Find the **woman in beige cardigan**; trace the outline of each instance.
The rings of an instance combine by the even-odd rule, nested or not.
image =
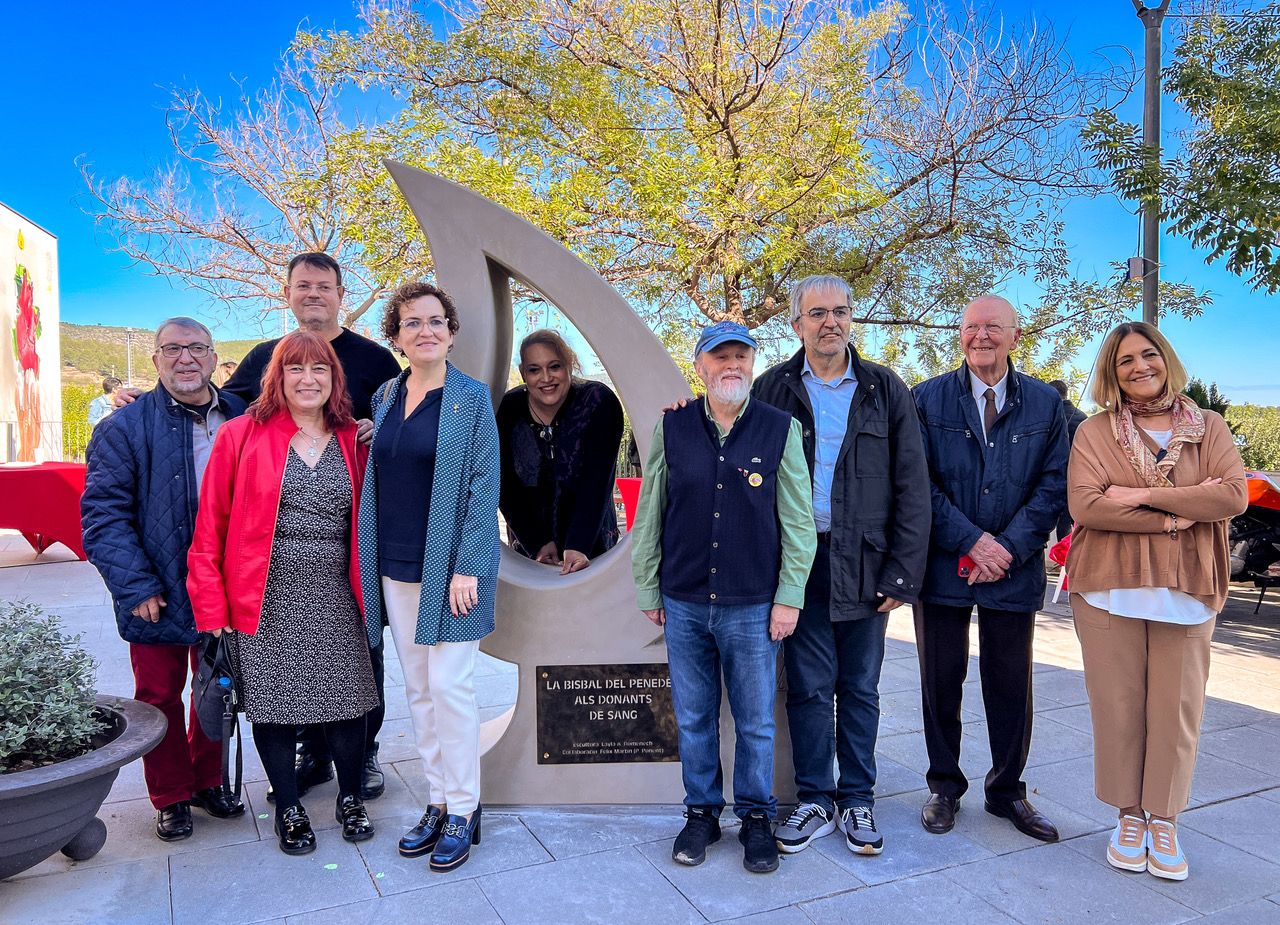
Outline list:
[[[1106,410],[1079,425],[1068,472],[1069,510],[1076,524],[1067,565],[1075,624],[1081,644],[1094,733],[1096,795],[1119,810],[1119,819],[1107,848],[1110,865],[1174,880],[1185,879],[1189,869],[1178,838],[1176,816],[1188,803],[1204,704],[1211,638],[1216,616],[1225,602],[1229,572],[1227,537],[1228,520],[1246,508],[1247,491],[1242,463],[1227,425],[1217,413],[1201,410],[1182,393],[1188,376],[1169,343],[1154,326],[1136,322],[1119,324],[1104,340],[1095,369],[1092,399]]]

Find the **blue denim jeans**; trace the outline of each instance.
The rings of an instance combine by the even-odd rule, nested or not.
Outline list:
[[[763,809],[772,817],[776,811],[773,776],[778,644],[769,639],[770,604],[731,605],[695,604],[664,597],[665,632],[687,807],[707,807],[717,812],[725,806],[720,751],[719,721],[722,676],[735,726],[734,813],[742,819],[752,810]]]
[[[816,803],[829,811],[862,805],[872,806],[876,773],[875,752],[880,714],[878,688],[883,660],[888,614],[879,614],[858,620],[833,622],[829,615],[830,569],[828,544],[820,542],[806,590],[806,602],[795,632],[785,640],[784,655],[787,677],[787,708],[798,802]],[[839,779],[835,780],[833,766],[838,759]]]

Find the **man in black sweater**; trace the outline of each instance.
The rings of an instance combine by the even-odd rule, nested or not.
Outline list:
[[[379,386],[400,373],[401,368],[390,349],[341,326],[338,320],[343,291],[340,266],[329,254],[313,252],[296,255],[288,265],[284,295],[300,327],[329,339],[342,366],[355,417],[362,423],[372,418],[372,396]],[[367,801],[381,795],[386,784],[379,765],[377,736],[385,714],[384,677],[384,649],[381,644],[370,650],[379,696],[379,705],[366,716],[366,756],[361,797]],[[300,736],[297,770],[299,795],[333,777],[332,762],[323,732],[306,730]],[[222,390],[252,403],[261,392],[261,379],[278,339],[261,342],[249,351]]]

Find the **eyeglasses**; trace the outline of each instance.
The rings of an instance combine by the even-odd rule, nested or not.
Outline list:
[[[815,308],[811,309],[805,313],[809,319],[817,323],[824,323],[829,314],[838,322],[842,322],[847,321],[850,317],[850,308],[841,306],[829,309],[823,308]]]
[[[299,282],[290,286],[291,289],[301,293],[306,294],[314,291],[323,295],[328,295],[338,291],[341,287],[329,283],[313,284],[306,282]]]
[[[1007,329],[1003,326],[998,324],[978,324],[970,323],[961,326],[961,333],[966,336],[973,336],[977,334],[981,331],[985,331],[989,337],[1001,337]]]
[[[426,325],[432,332],[439,333],[443,333],[448,326],[447,319],[440,317],[433,317],[426,320]],[[419,319],[408,319],[401,322],[399,326],[402,331],[416,332],[422,328],[423,324]]]
[[[175,344],[167,344],[156,347],[156,351],[165,357],[171,359],[179,357],[185,349],[193,359],[204,359],[212,350],[211,345],[200,343],[194,343],[189,345]]]

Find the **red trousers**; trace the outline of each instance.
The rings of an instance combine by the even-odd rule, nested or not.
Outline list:
[[[197,646],[146,644],[130,643],[130,658],[136,685],[135,698],[155,706],[163,712],[168,722],[166,734],[157,747],[143,757],[144,775],[150,799],[156,809],[190,799],[193,792],[221,785],[221,744],[207,739],[200,726],[193,706],[185,722],[183,696],[188,686],[188,665],[193,676],[198,664],[199,650]]]

